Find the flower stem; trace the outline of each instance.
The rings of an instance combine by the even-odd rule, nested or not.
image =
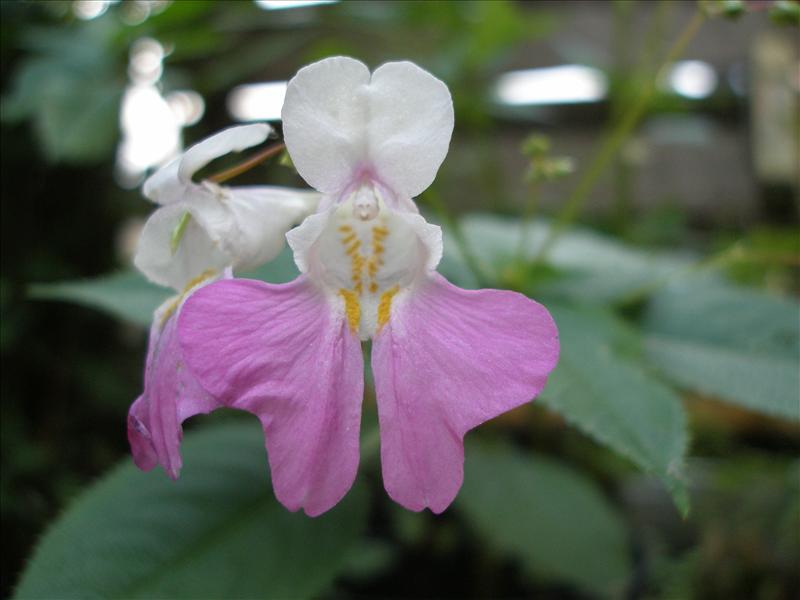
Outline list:
[[[460,223],[450,212],[437,192],[429,188],[424,194],[425,200],[430,204],[451,234],[467,267],[472,274],[478,287],[485,287],[486,283],[486,279],[477,259],[470,248],[462,229]]]
[[[233,178],[249,170],[273,156],[281,152],[286,147],[282,142],[273,146],[267,148],[258,153],[239,164],[215,174],[207,178],[210,182],[221,183]]]
[[[672,45],[660,68],[616,125],[607,135],[592,159],[552,226],[536,257],[536,261],[544,260],[547,254],[559,236],[578,215],[588,199],[589,195],[600,176],[646,113],[664,73],[686,49],[699,30],[705,19],[705,15],[698,10]]]
[[[520,232],[517,247],[515,254],[515,266],[519,268],[526,262],[527,247],[530,240],[530,231],[539,203],[539,184],[533,183],[523,209]]]
[[[363,465],[371,465],[378,456],[380,445],[380,432],[379,427],[376,426],[364,434],[360,441],[360,459]]]

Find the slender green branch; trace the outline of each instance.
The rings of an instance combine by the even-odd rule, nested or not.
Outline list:
[[[273,156],[281,152],[286,146],[281,143],[265,149],[244,161],[230,168],[210,176],[207,180],[217,183],[221,183],[237,176],[249,170]]]
[[[424,198],[436,212],[452,236],[467,267],[470,271],[475,279],[476,283],[479,287],[485,287],[487,280],[476,257],[470,248],[467,242],[460,223],[450,212],[438,193],[434,190],[429,188],[424,194]]]
[[[526,252],[530,239],[530,231],[533,219],[538,209],[539,201],[539,187],[535,182],[531,186],[531,190],[524,207],[521,222],[521,226],[515,258],[515,263],[518,267],[526,261]]]
[[[607,135],[578,182],[555,221],[537,255],[536,260],[540,261],[544,259],[558,237],[577,216],[584,206],[596,182],[645,114],[653,98],[664,73],[686,49],[699,30],[705,19],[705,15],[698,10],[673,44],[660,68],[622,118]]]

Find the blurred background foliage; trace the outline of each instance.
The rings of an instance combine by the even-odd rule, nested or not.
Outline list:
[[[34,598],[101,597],[298,597],[795,598],[800,592],[800,449],[798,142],[799,133],[798,2],[679,1],[553,2],[335,2],[292,7],[287,2],[109,1],[0,2],[2,37],[2,453],[2,594]],[[146,329],[154,308],[169,294],[131,271],[130,258],[148,206],[137,189],[147,174],[186,145],[236,121],[267,119],[278,127],[282,86],[304,64],[336,53],[354,56],[374,67],[387,60],[410,59],[448,82],[458,114],[451,150],[434,185],[418,200],[430,219],[446,228],[442,271],[458,285],[515,288],[548,305],[560,325],[562,359],[541,398],[468,436],[465,485],[453,507],[441,516],[410,513],[391,503],[382,490],[376,454],[374,392],[366,392],[362,464],[357,486],[337,508],[317,520],[286,512],[272,497],[258,424],[228,412],[188,422],[182,478],[176,485],[160,472],[139,473],[126,454],[125,411],[140,391]],[[293,170],[274,161],[241,176],[241,181],[304,185]],[[287,252],[254,276],[285,282],[297,273]]]

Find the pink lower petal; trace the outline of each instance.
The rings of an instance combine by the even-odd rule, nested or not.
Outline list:
[[[176,315],[170,316],[163,324],[160,309],[151,328],[145,374],[145,392],[132,404],[128,417],[128,436],[135,464],[143,470],[149,470],[159,463],[173,480],[178,477],[181,466],[181,458],[179,448],[182,435],[181,422],[194,415],[209,412],[218,406],[217,402],[202,389],[183,363],[178,341]]]
[[[381,432],[381,453],[384,483],[388,493],[395,501],[412,510],[430,509],[436,513],[442,512],[454,499],[463,481],[463,437],[470,429],[533,398],[541,391],[557,361],[559,350],[558,334],[553,319],[543,306],[518,293],[498,290],[467,291],[456,287],[435,273],[433,278],[393,307],[390,320],[374,339],[372,354]]]
[[[360,342],[348,329],[344,317],[332,309],[331,303],[303,276],[288,284],[278,285],[243,279],[218,282],[198,291],[186,302],[179,321],[181,344],[190,368],[207,390],[226,405],[255,413],[263,425],[276,496],[290,511],[302,508],[311,516],[321,514],[336,504],[352,486],[357,471],[361,404],[363,392],[363,361]]]
[[[148,406],[149,400],[146,394],[142,394],[134,402],[129,410],[127,425],[129,443],[134,462],[138,468],[144,471],[149,471],[159,463],[149,432],[145,424],[149,420],[148,413]]]

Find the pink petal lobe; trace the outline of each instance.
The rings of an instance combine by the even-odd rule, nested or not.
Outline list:
[[[531,400],[541,391],[558,358],[559,349],[558,334],[553,319],[543,306],[518,293],[498,290],[467,291],[452,285],[435,273],[431,279],[392,308],[391,318],[373,340],[372,365],[375,379],[381,434],[381,456],[384,484],[390,496],[406,508],[417,511],[429,507],[435,514],[444,511],[454,499],[463,481],[463,438],[467,431],[496,416]]]
[[[315,286],[302,276],[289,284],[275,285],[253,280],[236,279],[217,282],[198,291],[187,301],[179,319],[181,345],[191,370],[207,390],[226,405],[256,414],[262,422],[276,496],[290,510],[304,509],[309,516],[316,516],[333,507],[352,486],[358,465],[361,404],[363,392],[363,362],[360,341],[348,328],[344,318]]]
[[[151,327],[145,373],[145,391],[130,408],[128,418],[128,436],[135,464],[142,470],[149,470],[159,463],[171,478],[177,479],[182,463],[179,448],[182,436],[181,423],[186,419],[197,414],[210,412],[219,405],[198,383],[184,365],[178,341],[176,314],[163,319],[163,307],[158,311]]]

